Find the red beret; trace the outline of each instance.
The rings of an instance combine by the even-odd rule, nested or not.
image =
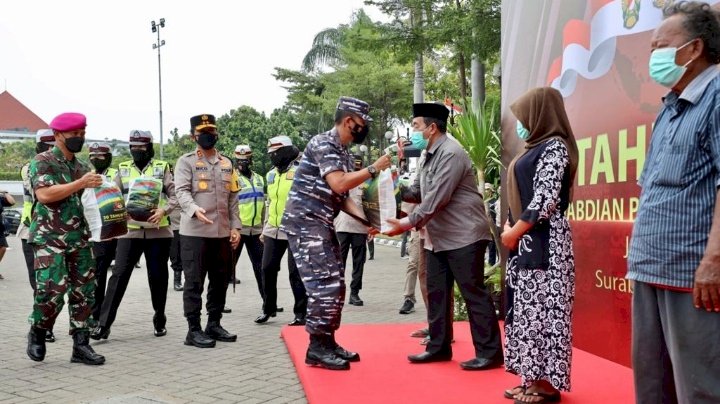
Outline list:
[[[52,120],[50,124],[50,128],[56,131],[61,132],[66,132],[80,129],[84,129],[86,126],[86,118],[84,114],[78,113],[69,112],[67,113],[63,113],[57,116]]]

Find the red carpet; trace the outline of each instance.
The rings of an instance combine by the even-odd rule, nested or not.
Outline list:
[[[360,352],[361,362],[352,363],[350,371],[331,371],[305,365],[304,358],[309,338],[303,327],[284,327],[281,333],[295,366],[308,400],[311,404],[338,403],[432,403],[436,404],[447,403],[455,404],[466,403],[513,403],[502,396],[503,390],[519,384],[519,378],[506,372],[502,368],[477,372],[462,371],[459,367],[459,362],[470,358],[474,355],[467,322],[457,322],[455,326],[454,360],[450,362],[417,365],[407,362],[407,355],[422,352],[425,348],[419,344],[419,339],[408,337],[411,332],[421,327],[421,324],[381,324],[363,325],[353,324],[343,325],[337,334],[338,342],[350,350]],[[622,404],[634,402],[632,373],[630,369],[582,351],[575,349],[573,353],[572,384],[572,393],[563,393],[562,402],[568,404],[583,404],[604,403]]]

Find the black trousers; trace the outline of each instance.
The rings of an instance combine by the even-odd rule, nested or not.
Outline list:
[[[451,343],[453,335],[452,326],[453,309],[452,305],[453,285],[456,280],[461,293],[466,303],[475,353],[477,358],[497,359],[502,357],[499,327],[494,305],[484,285],[484,252],[488,242],[482,240],[458,249],[439,252],[425,251],[427,263],[428,316],[430,339],[425,351],[433,353],[452,353]]]
[[[374,259],[374,250],[375,252],[374,237],[372,240],[368,241],[367,242],[367,249],[369,256],[370,259]]]
[[[101,315],[101,311],[105,295],[107,280],[107,273],[110,266],[115,257],[117,246],[117,239],[93,243],[93,253],[96,263],[96,275],[97,285],[95,291],[95,302],[92,308],[92,315],[95,320],[99,322]]]
[[[173,230],[173,238],[171,242],[170,249],[170,257],[171,267],[174,272],[182,272],[183,270],[181,257],[180,250],[180,237],[179,230]]]
[[[21,239],[22,249],[26,265],[28,272],[29,281],[34,293],[36,290],[36,279],[34,267],[34,254],[32,245],[28,244],[26,239]]]
[[[288,248],[288,241],[276,239],[271,237],[265,237],[262,264],[262,279],[263,291],[265,298],[263,308],[263,313],[270,314],[277,312],[277,282],[278,274],[281,268],[281,261]],[[301,318],[305,318],[307,309],[307,294],[292,253],[288,253],[287,261],[289,273],[289,280],[294,298],[294,304],[293,311],[296,317]]]
[[[263,244],[260,240],[260,235],[242,235],[238,248],[234,252],[233,260],[234,260],[232,268],[235,271],[240,256],[244,246],[247,246],[247,251],[253,270],[254,276],[256,280],[259,294],[264,301],[264,296],[262,284],[262,280]],[[228,281],[232,279],[232,272],[230,272]]]
[[[152,305],[156,315],[165,314],[165,309],[168,284],[168,263],[171,238],[156,238],[152,239],[138,238],[121,238],[117,242],[115,266],[109,279],[105,299],[102,306],[99,324],[100,326],[109,327],[114,323],[119,306],[126,290],[135,265],[144,253],[147,266],[147,273],[151,296]]]
[[[207,295],[206,307],[210,321],[219,321],[222,317],[222,311],[225,305],[228,282],[228,275],[231,265],[231,249],[229,237],[221,238],[208,238],[187,236],[183,235],[181,239],[181,251],[185,281],[183,295],[184,314],[191,328],[200,327],[200,318],[202,306],[202,296],[206,275],[209,280]]]
[[[351,294],[357,294],[362,288],[362,280],[364,269],[364,265],[366,261],[367,245],[367,235],[363,234],[342,232],[338,232],[337,236],[340,246],[343,265],[346,266],[349,250],[352,249],[352,259],[353,265],[352,276],[352,280],[350,284]]]

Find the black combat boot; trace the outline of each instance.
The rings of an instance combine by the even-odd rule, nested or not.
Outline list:
[[[76,331],[73,335],[74,344],[71,358],[71,362],[76,363],[83,363],[89,365],[101,365],[105,363],[105,357],[96,353],[89,344],[89,333],[86,331]]]
[[[199,318],[188,318],[189,331],[184,342],[185,345],[198,347],[199,348],[210,348],[215,347],[216,341],[206,335],[202,330]]]
[[[215,340],[225,342],[235,342],[237,339],[237,335],[231,334],[221,326],[219,320],[209,320],[206,326],[205,333],[207,336]]]
[[[350,369],[350,364],[347,360],[343,359],[336,355],[331,346],[330,336],[314,334],[310,334],[310,343],[306,355],[305,363],[312,366],[317,366],[331,370],[346,370]]]
[[[342,347],[336,342],[334,332],[329,338],[329,346],[332,348],[335,355],[349,362],[355,362],[360,361],[360,357],[358,353],[354,352],[348,351]]]
[[[183,286],[181,278],[182,274],[182,271],[174,271],[174,290],[177,291],[181,291],[183,290]]]
[[[363,306],[364,304],[363,300],[359,297],[359,292],[354,291],[353,293],[352,291],[348,302],[350,305],[359,306]]]
[[[46,353],[46,347],[45,342],[46,334],[46,330],[37,328],[32,326],[28,334],[28,338],[27,355],[34,361],[43,361]]]
[[[53,330],[47,330],[45,338],[45,341],[50,343],[54,343],[56,340]]]

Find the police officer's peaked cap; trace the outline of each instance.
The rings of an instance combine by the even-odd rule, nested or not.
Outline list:
[[[145,145],[153,143],[153,137],[150,131],[132,130],[129,137],[129,146],[138,146]]]
[[[339,98],[338,103],[336,109],[339,111],[345,111],[355,113],[365,121],[370,123],[373,119],[370,117],[369,112],[370,108],[368,103],[364,101],[355,98],[343,96]]]
[[[268,153],[274,152],[280,148],[287,146],[291,146],[293,145],[292,141],[290,137],[285,135],[280,135],[269,139],[267,147],[268,147]]]
[[[449,115],[449,110],[445,105],[434,103],[418,103],[413,105],[413,118],[419,117],[428,118],[432,118],[437,119],[446,123]]]
[[[250,146],[248,145],[237,145],[234,152],[236,157],[240,159],[246,159],[252,156],[252,150]]]
[[[214,115],[208,114],[203,114],[201,115],[194,116],[190,119],[191,129],[194,131],[199,131],[203,129],[210,128],[217,128],[216,123],[216,119]]]
[[[54,145],[55,143],[54,133],[52,129],[42,129],[37,131],[36,136],[36,143],[44,143],[50,145]]]
[[[111,150],[109,145],[103,142],[94,142],[89,145],[89,156],[96,155],[111,154]]]

